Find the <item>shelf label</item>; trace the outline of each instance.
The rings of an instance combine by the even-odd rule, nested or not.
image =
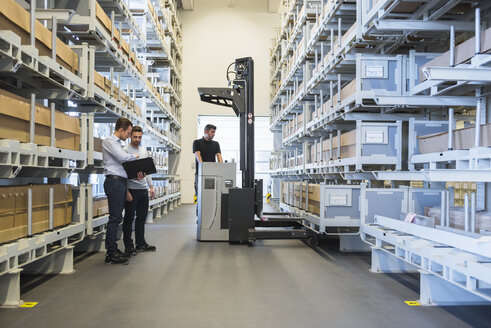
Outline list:
[[[364,143],[378,144],[382,144],[385,143],[385,134],[383,130],[377,130],[379,131],[373,130],[371,131],[365,131],[365,138]]]
[[[405,301],[406,304],[410,306],[420,306],[421,304],[419,302],[415,301]]]
[[[347,195],[345,194],[330,194],[329,197],[329,205],[332,206],[347,206]]]
[[[366,65],[365,68],[365,77],[368,78],[383,78],[384,76],[384,67],[382,66],[374,66]]]

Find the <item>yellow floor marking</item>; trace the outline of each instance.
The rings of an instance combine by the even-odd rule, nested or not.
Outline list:
[[[31,308],[37,305],[39,303],[37,302],[25,302],[19,307],[27,308]]]

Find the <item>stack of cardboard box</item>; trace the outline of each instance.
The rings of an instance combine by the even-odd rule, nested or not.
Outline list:
[[[29,142],[30,128],[30,101],[26,99],[3,90],[0,90],[0,120],[0,138],[16,140],[25,143]],[[67,115],[59,111],[55,111],[55,147],[73,150],[80,150],[80,122],[78,118]],[[36,121],[34,143],[38,145],[49,146],[51,142],[50,134],[51,132],[51,109],[36,103],[35,123]]]
[[[5,187],[0,187],[0,243],[3,243],[28,236],[28,189],[32,189],[32,233],[35,234],[47,231],[49,228],[49,188],[54,188],[53,217],[53,226],[54,228],[66,225],[72,223],[72,205],[73,199],[71,185],[56,185],[9,186]]]
[[[30,13],[13,0],[3,0],[0,9],[0,30],[11,30],[21,38],[21,45],[30,45],[30,38],[31,26]],[[79,59],[77,54],[67,45],[57,37],[56,42],[56,59],[57,63],[74,73],[77,73],[79,69]],[[38,50],[40,56],[44,56],[51,57],[52,45],[52,33],[40,22],[36,19],[35,24],[35,46]]]
[[[448,151],[448,132],[442,132],[418,137],[419,152],[422,154]],[[471,149],[474,145],[475,126],[453,130],[453,150]],[[480,128],[480,146],[485,147],[491,147],[491,123],[486,124],[482,124]]]
[[[305,182],[298,182],[282,181],[281,188],[281,202],[291,206],[299,208],[313,214],[320,215],[320,191],[321,185],[317,184],[308,184]]]
[[[477,186],[475,182],[447,182],[446,185],[447,188],[454,188],[454,206],[457,207],[464,207],[464,202],[465,194],[468,194],[470,201],[471,193],[476,193],[477,191]]]
[[[112,24],[111,20],[104,11],[100,5],[96,2],[96,18],[104,27],[109,34],[112,35],[112,38],[123,52],[131,63],[135,66],[140,73],[143,73],[143,67],[139,60],[136,57],[134,53],[130,48],[128,44],[122,36],[123,31],[119,30],[117,27]]]
[[[303,127],[304,117],[303,113],[300,113],[297,115],[291,120],[283,125],[282,128],[283,139],[287,138],[293,135],[299,130]]]
[[[471,58],[475,56],[475,37],[472,37],[458,45],[454,49],[454,65],[458,65],[460,64],[469,62]],[[448,67],[450,64],[450,50],[421,66],[419,74],[419,81],[421,82],[426,80],[426,77],[422,70],[426,67]],[[481,54],[491,53],[491,27],[481,32]]]
[[[103,90],[117,101],[122,102],[124,108],[128,108],[138,116],[141,116],[141,108],[131,99],[130,95],[127,95],[124,91],[119,89],[115,84],[110,82],[111,80],[103,76],[95,70],[93,75],[95,76],[94,81],[96,86],[97,86]],[[113,90],[111,95],[111,83]]]

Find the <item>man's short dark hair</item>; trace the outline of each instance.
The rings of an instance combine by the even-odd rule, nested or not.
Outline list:
[[[129,119],[125,118],[118,118],[118,120],[116,122],[115,131],[117,131],[122,128],[124,132],[125,131],[131,126],[132,127],[133,125],[131,121]]]
[[[215,125],[209,124],[206,125],[204,130],[207,131],[211,130],[215,130],[217,129]]]
[[[131,133],[133,134],[135,132],[139,132],[143,133],[143,131],[141,127],[139,126],[134,126]]]

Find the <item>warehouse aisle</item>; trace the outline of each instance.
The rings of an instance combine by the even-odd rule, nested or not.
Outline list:
[[[0,309],[0,327],[260,327],[464,327],[468,326],[483,327],[491,321],[491,307],[438,308],[434,307],[409,307],[404,301],[417,299],[418,277],[407,275],[379,275],[369,273],[369,255],[339,254],[331,244],[315,251],[298,241],[275,241],[259,242],[253,247],[215,243],[198,243],[195,239],[195,226],[194,207],[188,205],[179,208],[148,228],[148,240],[157,246],[157,253],[138,254],[127,266],[103,264],[104,254],[97,254],[80,259],[73,275],[53,276],[39,284],[30,276],[31,288],[23,294],[23,301],[40,302],[35,308]]]

